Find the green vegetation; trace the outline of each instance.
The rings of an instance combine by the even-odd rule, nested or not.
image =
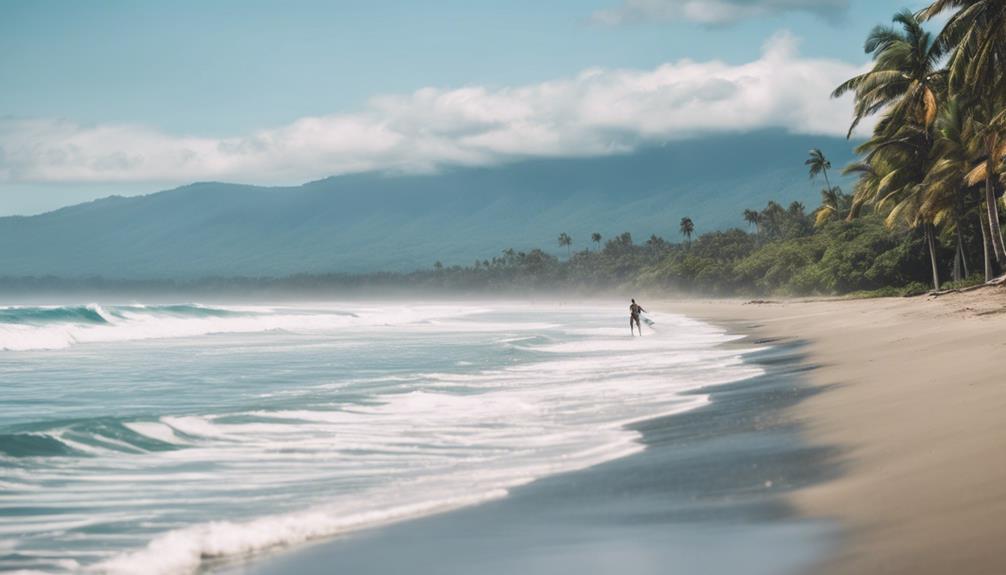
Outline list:
[[[875,60],[872,69],[838,86],[833,95],[854,94],[855,113],[850,132],[866,117],[879,116],[871,138],[856,150],[863,158],[845,170],[859,176],[848,217],[852,220],[868,209],[883,216],[888,229],[921,229],[929,262],[932,288],[940,289],[944,269],[950,268],[953,283],[960,284],[968,275],[968,254],[977,254],[987,282],[1006,267],[1006,253],[1000,225],[1000,207],[1006,155],[1006,96],[1003,70],[1006,65],[1006,4],[1000,0],[938,0],[919,12],[903,11],[894,16],[895,27],[876,26],[867,39],[865,49]],[[924,28],[924,23],[944,13],[950,13],[944,28],[935,36]],[[981,242],[968,241],[966,228],[976,224],[981,234]],[[940,245],[952,245],[949,267],[945,250]]]
[[[470,290],[497,290],[561,288],[565,289],[602,290],[626,287],[721,295],[748,295],[763,294],[796,295],[865,292],[880,290],[889,295],[923,292],[928,270],[924,236],[913,231],[891,232],[880,215],[868,214],[849,222],[841,220],[829,221],[815,227],[815,214],[807,214],[798,202],[786,208],[772,202],[757,213],[758,232],[750,233],[737,229],[705,233],[690,241],[682,227],[685,243],[675,244],[655,235],[639,244],[627,232],[607,241],[602,249],[577,251],[564,262],[540,249],[522,253],[507,249],[500,256],[473,264],[410,274],[409,279],[415,286]]]

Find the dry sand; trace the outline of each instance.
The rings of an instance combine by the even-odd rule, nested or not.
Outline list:
[[[792,415],[805,425],[811,442],[843,448],[842,474],[838,479],[795,493],[794,503],[810,516],[835,518],[845,526],[846,539],[833,558],[814,573],[865,574],[1006,574],[1006,297],[1006,289],[988,288],[973,292],[932,297],[861,300],[791,301],[756,303],[720,300],[667,302],[657,307],[717,322],[739,321],[757,336],[805,339],[810,361],[820,366],[810,376],[814,383],[832,387],[801,404]]]

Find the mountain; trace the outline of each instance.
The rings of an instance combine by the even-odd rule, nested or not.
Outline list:
[[[836,138],[796,136],[774,131],[675,142],[625,155],[569,159],[539,159],[486,168],[454,168],[427,175],[358,174],[334,177],[295,187],[262,187],[221,183],[199,183],[140,197],[111,197],[30,217],[0,217],[0,276],[100,276],[125,279],[287,275],[295,273],[356,272],[426,268],[438,259],[449,265],[492,257],[508,246],[519,250],[540,247],[561,254],[555,240],[561,231],[572,235],[575,249],[588,248],[591,231],[609,237],[628,230],[639,241],[655,233],[676,242],[680,217],[691,216],[698,232],[743,225],[742,209],[764,207],[767,201],[802,201],[810,212],[818,205],[821,183],[810,183],[803,162],[810,147],[822,148],[835,166],[832,183],[839,182],[838,169],[853,157],[850,142]]]

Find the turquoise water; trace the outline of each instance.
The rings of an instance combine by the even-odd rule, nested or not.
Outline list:
[[[192,573],[205,563],[506,497],[509,489],[543,477],[584,468],[642,451],[640,435],[625,424],[704,406],[706,397],[682,392],[759,375],[762,370],[742,362],[741,351],[718,346],[732,338],[716,328],[680,316],[655,314],[656,325],[642,338],[630,338],[622,303],[573,306],[494,303],[451,305],[420,303],[337,303],[297,306],[104,305],[0,308],[0,570],[118,573]]]

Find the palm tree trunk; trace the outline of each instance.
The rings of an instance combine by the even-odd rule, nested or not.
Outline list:
[[[966,278],[970,276],[962,234],[958,227],[957,234],[957,251],[959,255],[962,269],[962,278]]]
[[[961,280],[961,276],[963,264],[963,255],[961,231],[961,206],[960,194],[957,194],[953,206],[953,210],[955,233],[955,253],[952,273],[953,281],[957,282]]]
[[[934,291],[938,291],[940,287],[940,282],[934,234],[931,224],[926,223],[924,226],[925,236],[929,252],[931,264]]]
[[[956,234],[956,244],[953,268],[952,273],[952,280],[955,282],[959,282],[962,277],[962,243],[959,229]]]
[[[966,209],[965,206],[965,199],[962,193],[957,193],[957,214],[958,223],[957,230],[959,242],[959,249],[961,253],[964,278],[970,277],[970,271],[968,265],[968,260],[963,239],[963,234],[961,230],[965,216]]]
[[[994,183],[990,174],[986,179],[985,186],[985,197],[991,243],[995,256],[996,261],[1002,265],[1006,261],[1006,247],[1003,243],[1002,233],[995,194]]]
[[[822,169],[823,174],[826,181],[826,183],[829,193],[832,189],[832,188],[830,184],[830,181],[827,174],[827,169]]]
[[[979,219],[982,236],[984,271],[985,282],[993,280],[991,261],[991,249],[989,237],[989,222],[987,217],[980,212],[983,211],[988,211],[979,203]]]

